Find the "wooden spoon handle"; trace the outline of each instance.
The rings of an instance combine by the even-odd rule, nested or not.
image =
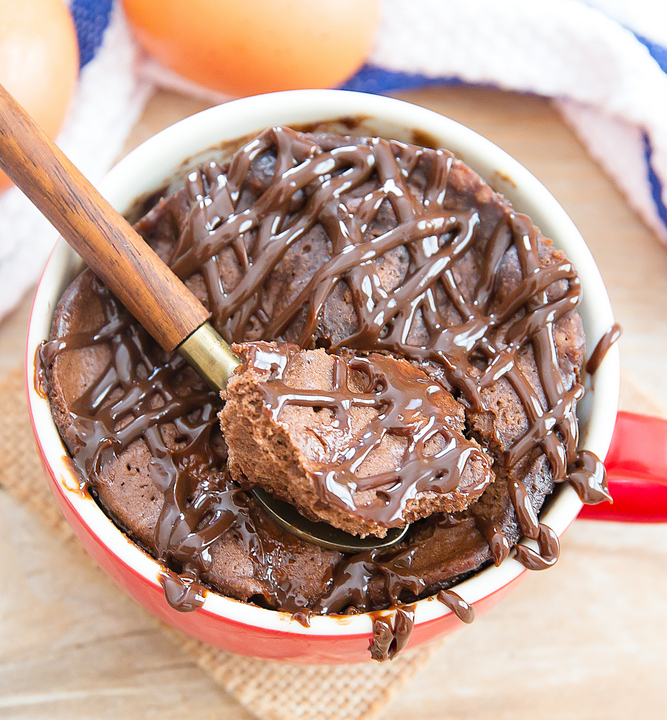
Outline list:
[[[125,220],[99,193],[17,103],[13,97],[0,85],[0,167],[27,196],[165,350],[171,351],[207,320],[210,314],[205,308]]]

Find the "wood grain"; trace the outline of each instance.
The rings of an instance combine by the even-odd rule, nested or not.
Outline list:
[[[205,308],[122,217],[110,205],[27,115],[6,90],[0,84],[0,166],[14,182],[40,210],[165,350],[172,351],[210,316]]]
[[[429,663],[381,714],[382,720],[524,720],[625,720],[630,717],[667,718],[664,672],[667,665],[667,527],[576,522],[564,537],[561,560],[553,570],[532,575],[504,602],[438,647]],[[158,632],[150,619],[102,574],[79,562],[75,549],[53,539],[37,520],[0,490],[0,566],[6,581],[0,590],[0,718],[84,720],[94,718],[190,718],[249,720],[251,716]],[[667,416],[667,251],[628,207],[622,196],[589,157],[546,100],[537,97],[468,88],[437,88],[403,95],[462,122],[493,140],[524,164],[556,195],[588,241],[608,286],[617,319],[622,323],[622,407]],[[160,91],[148,106],[126,149],[174,121],[203,107],[202,103]],[[28,301],[0,327],[0,367],[9,367],[22,359]]]

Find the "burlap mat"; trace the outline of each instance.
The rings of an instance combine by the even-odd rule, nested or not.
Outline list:
[[[250,712],[263,720],[362,720],[377,715],[389,702],[391,698],[426,661],[431,653],[427,647],[400,655],[391,662],[357,664],[352,673],[347,666],[299,666],[258,660],[234,655],[203,644],[165,625],[159,624],[166,635]],[[0,487],[26,506],[62,539],[71,540],[72,562],[93,562],[75,540],[74,534],[62,516],[49,490],[34,443],[28,415],[22,370],[18,368],[9,373],[0,387]]]

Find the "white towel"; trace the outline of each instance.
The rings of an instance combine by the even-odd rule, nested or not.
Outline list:
[[[660,239],[667,241],[667,1],[661,0],[508,0],[383,0],[382,18],[376,42],[367,64],[344,87],[367,92],[380,92],[443,83],[469,83],[554,97],[559,111]],[[93,182],[99,179],[113,162],[138,115],[152,85],[157,84],[221,101],[226,98],[182,79],[138,54],[117,7],[110,12],[112,0],[71,0],[82,47],[83,68],[74,107],[58,143]],[[0,316],[8,311],[37,280],[56,235],[15,189],[0,196]]]

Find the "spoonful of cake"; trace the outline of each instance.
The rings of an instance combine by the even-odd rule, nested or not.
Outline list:
[[[494,479],[491,460],[476,442],[464,436],[464,408],[439,383],[405,360],[374,353],[364,357],[332,354],[321,350],[305,350],[287,343],[254,342],[232,346],[243,362],[230,379],[223,396],[227,400],[219,419],[229,448],[228,467],[234,479],[244,487],[260,488],[260,501],[267,493],[298,509],[306,517],[373,541],[432,513],[464,511]]]

